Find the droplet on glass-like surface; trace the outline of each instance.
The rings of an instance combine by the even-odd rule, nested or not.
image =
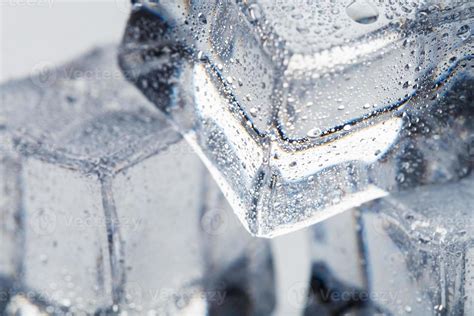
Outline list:
[[[456,35],[463,40],[465,40],[469,38],[471,34],[471,30],[469,25],[464,25],[460,27],[457,32]]]
[[[254,117],[256,117],[258,113],[258,109],[256,108],[251,108],[250,110],[250,114]]]
[[[249,5],[249,13],[251,21],[251,22],[255,22],[261,19],[262,15],[261,9],[258,4],[254,4],[256,3]]]
[[[307,137],[311,138],[315,138],[321,136],[322,132],[322,130],[318,128],[314,128],[310,130],[307,133]]]
[[[377,20],[379,16],[379,12],[376,6],[371,1],[367,0],[355,0],[346,7],[346,12],[349,17],[356,22],[362,24],[369,24],[373,23]]]
[[[203,24],[207,24],[207,19],[205,15],[201,13],[199,13],[198,16],[199,21]]]

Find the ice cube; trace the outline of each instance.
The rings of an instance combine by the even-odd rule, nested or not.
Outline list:
[[[1,183],[8,203],[21,203],[21,208],[2,208],[3,221],[0,232],[5,238],[0,276],[20,283],[16,288],[7,284],[12,295],[8,310],[35,308],[49,312],[95,313],[124,311],[133,314],[180,314],[213,311],[240,311],[244,309],[257,314],[269,314],[274,307],[273,272],[268,241],[250,236],[233,216],[229,206],[197,155],[151,104],[131,85],[124,80],[114,61],[115,46],[97,50],[51,73],[54,80],[43,86],[36,77],[2,86],[0,92],[6,106],[1,109],[6,120],[4,137],[10,146],[2,146],[2,154],[10,160],[2,160],[1,171],[8,176]],[[19,166],[13,168],[10,159]],[[2,286],[7,283],[0,279]]]
[[[97,50],[66,66],[54,69],[49,74],[54,80],[39,81],[37,76],[5,84],[1,88],[2,105],[1,116],[5,119],[2,131],[2,193],[2,255],[1,276],[14,282],[8,290],[10,296],[25,297],[41,307],[57,313],[67,310],[76,313],[91,313],[109,309],[117,299],[117,283],[121,281],[119,265],[115,247],[119,241],[115,218],[104,196],[107,192],[106,181],[113,170],[131,164],[156,149],[157,142],[150,144],[147,138],[158,133],[165,139],[175,136],[176,140],[180,138],[168,125],[159,124],[160,119],[146,112],[147,102],[123,80],[114,62],[115,47]],[[118,102],[123,102],[124,106],[118,109]]]
[[[277,306],[274,315],[278,316],[282,315],[302,315],[307,304],[308,290],[310,286],[311,262],[311,257],[309,249],[310,241],[307,228],[300,231],[277,237],[271,240],[276,282],[276,286]]]
[[[450,3],[413,2],[409,4],[356,0],[350,3],[301,1],[296,4],[279,1],[222,1],[189,3],[185,1],[136,1],[125,33],[119,60],[125,75],[151,100],[173,120],[187,140],[198,150],[246,228],[255,235],[270,237],[306,226],[399,189],[402,175],[397,159],[403,155],[407,164],[417,165],[416,157],[410,156],[418,147],[408,149],[401,144],[421,130],[413,131],[413,124],[431,120],[433,126],[422,126],[426,138],[434,136],[432,130],[449,131],[445,123],[434,120],[438,95],[450,89],[452,81],[472,75],[472,2]],[[436,160],[437,156],[426,156],[427,165]]]
[[[349,211],[338,215],[319,224],[313,226],[311,230],[311,257],[313,265],[326,266],[337,279],[342,283],[348,284],[347,287],[366,289],[367,277],[363,267],[364,263],[363,242],[358,211],[354,208]]]
[[[474,197],[474,179],[472,175],[456,183],[429,185],[401,193],[394,193],[387,197],[368,203],[311,227],[312,241],[313,267],[305,313],[325,313],[336,310],[346,310],[350,305],[363,309],[363,315],[368,313],[429,315],[450,314],[457,315],[472,310],[473,300],[471,296],[472,262],[472,247],[474,219],[474,212],[471,207]]]
[[[8,137],[0,127],[0,211],[0,236],[2,241],[0,244],[0,252],[3,254],[0,259],[0,275],[12,275],[17,274],[21,255],[18,235],[21,218],[21,208],[19,196],[19,179],[18,175],[20,170],[16,155],[11,150],[11,144]]]
[[[472,175],[455,184],[431,185],[408,192],[396,194],[363,207],[363,223],[366,240],[367,265],[369,269],[370,281],[369,287],[375,302],[384,308],[388,313],[399,314],[410,312],[416,315],[436,315],[442,313],[454,315],[465,313],[472,308],[473,300],[471,288],[472,270],[472,249],[474,218],[472,206],[474,198],[474,179]]]
[[[125,301],[123,309],[138,312],[154,311],[158,314],[169,313],[181,313],[200,306],[212,313],[239,312],[243,310],[258,314],[269,314],[274,307],[272,262],[268,242],[250,236],[235,218],[229,206],[198,157],[183,140],[169,146],[155,155],[118,173],[114,178],[111,189],[118,218],[137,218],[142,221],[137,225],[121,225],[121,235],[124,241],[123,254],[126,266],[126,280],[124,284]]]
[[[347,313],[357,315],[371,315],[381,311],[372,304],[368,287],[369,277],[366,267],[366,253],[363,227],[361,227],[360,210],[352,209],[313,226],[309,230],[311,238],[311,277],[308,283],[308,290],[305,313],[308,315],[319,314]]]

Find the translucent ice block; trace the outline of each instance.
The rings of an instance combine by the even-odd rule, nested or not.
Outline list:
[[[125,297],[122,309],[137,314],[150,313],[158,315],[204,315],[208,312],[212,315],[226,315],[239,314],[244,311],[250,315],[266,315],[274,309],[272,261],[268,242],[249,235],[234,216],[230,207],[196,155],[185,141],[181,140],[138,164],[129,167],[115,176],[111,185],[111,189],[118,218],[140,218],[139,225],[121,225],[121,236],[124,241],[123,254],[126,270],[123,288]]]
[[[274,307],[272,263],[268,241],[251,237],[232,214],[229,206],[197,155],[161,115],[134,87],[124,80],[115,62],[116,46],[96,50],[65,66],[44,71],[42,75],[0,86],[2,125],[2,160],[0,165],[2,194],[0,234],[1,238],[0,281],[2,305],[11,314],[35,310],[53,314],[72,313],[76,315],[125,312],[131,315],[154,314],[186,315],[218,310],[220,314],[245,310],[251,315],[268,315]],[[8,306],[4,306],[4,293],[8,293]]]
[[[308,284],[308,298],[305,309],[308,314],[322,314],[336,311],[345,313],[355,306],[359,311],[355,315],[402,315],[406,314],[421,315],[471,315],[473,306],[472,285],[472,250],[474,218],[474,179],[472,175],[456,183],[429,185],[407,192],[398,193],[370,202],[311,227],[311,244],[313,265],[311,280]]]
[[[411,312],[416,315],[472,315],[474,298],[472,289],[474,213],[472,206],[474,201],[474,178],[471,176],[457,183],[441,185],[432,185],[409,192],[400,193],[363,207],[363,223],[367,245],[367,257],[370,279],[369,289],[375,295],[371,296],[389,313],[398,314]]]
[[[361,315],[378,315],[381,310],[372,304],[368,289],[369,276],[367,272],[367,267],[365,242],[363,237],[364,231],[361,226],[360,213],[359,209],[352,209],[311,227],[310,232],[311,257],[312,261],[311,278],[308,283],[307,292],[307,300],[305,304],[305,315],[325,315],[338,314]]]
[[[125,75],[179,127],[181,132],[200,153],[245,227],[255,235],[269,237],[297,229],[407,186],[406,178],[414,180],[410,186],[459,177],[452,174],[432,178],[412,174],[421,165],[436,165],[449,171],[451,164],[462,164],[461,168],[468,168],[468,163],[453,162],[455,151],[417,157],[418,142],[409,143],[415,133],[422,143],[424,138],[436,143],[436,135],[450,133],[449,115],[440,116],[445,110],[436,107],[437,97],[450,90],[453,82],[473,75],[472,65],[474,8],[471,1],[282,1],[258,0],[174,1],[136,1],[123,40],[119,60]],[[464,120],[458,116],[453,120]]]

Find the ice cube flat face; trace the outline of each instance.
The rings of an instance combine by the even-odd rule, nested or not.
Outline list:
[[[224,197],[208,174],[199,158],[185,141],[181,140],[155,155],[118,173],[111,184],[118,219],[139,219],[121,226],[121,236],[125,242],[123,250],[127,268],[124,290],[125,298],[121,309],[133,312],[154,311],[158,314],[173,314],[190,312],[199,306],[203,307],[203,313],[217,309],[237,311],[248,307],[241,305],[232,306],[232,296],[231,288],[240,289],[246,298],[262,302],[252,307],[256,312],[269,313],[274,309],[272,265],[267,241],[250,236],[236,219]]]
[[[182,308],[186,308],[185,298],[193,293],[198,294],[203,290],[198,282],[202,277],[205,270],[205,263],[202,255],[203,245],[199,240],[201,231],[200,220],[201,213],[199,209],[202,204],[202,183],[205,169],[199,159],[184,142],[180,141],[155,155],[118,173],[111,183],[111,193],[113,197],[118,219],[128,219],[126,223],[121,225],[121,236],[124,241],[123,251],[127,266],[126,279],[124,286],[125,299],[123,303],[123,309],[137,312],[155,310],[158,314],[170,312],[170,308],[179,309],[179,304],[174,304],[173,298],[181,299]],[[191,286],[194,281],[195,287],[187,288],[187,283]]]
[[[0,95],[5,104],[1,109],[4,126],[0,131],[1,213],[0,235],[2,239],[0,265],[0,285],[15,297],[8,307],[14,310],[27,306],[52,313],[87,314],[124,311],[134,314],[153,314],[204,313],[218,309],[233,313],[247,308],[263,315],[271,314],[275,304],[272,263],[268,241],[250,236],[234,217],[230,207],[194,151],[151,104],[131,85],[122,78],[114,59],[115,47],[106,47],[95,51],[64,67],[58,67],[43,87],[36,76],[0,87]],[[3,279],[11,281],[16,287],[12,288]],[[249,306],[255,300],[261,304]]]
[[[181,132],[200,153],[240,219],[252,234],[270,237],[314,223],[404,186],[398,159],[411,160],[405,163],[417,165],[416,159],[406,153],[406,146],[410,141],[412,124],[428,121],[439,131],[443,123],[433,114],[440,95],[447,92],[456,78],[472,77],[472,3],[384,2],[366,0],[344,1],[262,1],[164,1],[158,2],[140,1],[134,6],[119,55],[120,64],[127,78],[134,83],[179,127]],[[435,164],[435,157],[423,156]],[[436,136],[427,132],[428,138]]]
[[[35,294],[40,301],[76,311],[78,313],[93,313],[100,309],[105,309],[112,305],[112,281],[106,225],[107,219],[102,209],[101,186],[100,181],[95,177],[87,177],[76,171],[71,170],[33,158],[26,158],[22,164],[22,189],[23,207],[25,211],[25,226],[23,230],[24,238],[23,243],[21,280],[28,290]]]

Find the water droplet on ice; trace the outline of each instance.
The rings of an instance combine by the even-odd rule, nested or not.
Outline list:
[[[261,10],[258,4],[251,4],[249,7],[249,13],[251,21],[254,22],[258,21],[261,17],[262,15]]]
[[[312,128],[314,129],[310,129],[307,133],[307,137],[311,138],[315,138],[320,136],[322,132],[321,129],[317,128]]]
[[[462,39],[463,40],[465,40],[469,38],[471,34],[471,30],[469,25],[464,25],[460,27],[457,32],[456,35]]]
[[[257,116],[258,110],[255,108],[251,108],[250,111],[249,111],[252,116],[255,117]]]
[[[199,21],[204,24],[207,24],[207,19],[205,15],[201,13],[199,13],[198,16]]]
[[[349,4],[346,8],[346,12],[349,17],[356,22],[362,24],[369,24],[373,23],[377,20],[379,16],[379,12],[377,8],[371,1],[367,0],[356,0]]]

